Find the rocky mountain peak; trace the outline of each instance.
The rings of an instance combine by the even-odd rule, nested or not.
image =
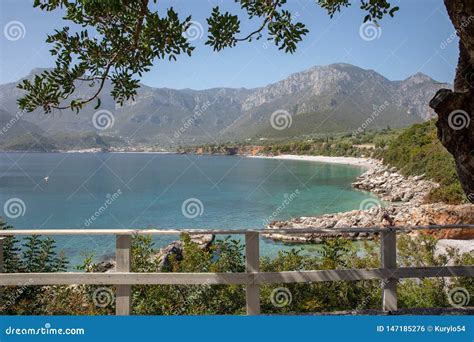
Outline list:
[[[409,77],[403,81],[403,83],[408,84],[419,84],[427,82],[437,83],[432,78],[425,74],[421,72],[417,72],[417,73]]]
[[[317,66],[292,74],[282,80],[266,86],[252,89],[238,88],[216,88],[204,90],[157,88],[142,85],[133,101],[129,101],[122,106],[116,105],[110,95],[111,85],[106,83],[102,99],[102,108],[112,112],[115,119],[114,127],[106,133],[126,137],[130,135],[142,141],[169,143],[170,134],[178,138],[178,143],[201,141],[207,142],[214,138],[241,140],[249,137],[296,136],[333,132],[350,132],[361,126],[374,113],[374,107],[386,103],[383,112],[378,113],[368,129],[378,129],[388,127],[400,127],[431,118],[434,114],[428,106],[429,101],[439,88],[447,88],[451,85],[436,82],[426,75],[418,73],[402,81],[391,81],[373,70],[368,70],[346,63],[335,63],[329,65]],[[90,132],[95,130],[91,118],[97,110],[91,105],[85,107],[79,115],[70,115],[68,111],[57,117],[45,116],[39,111],[26,115],[22,119],[38,126],[41,130],[49,132],[53,126],[56,131]],[[0,103],[10,116],[17,111],[16,99],[23,94],[14,83],[0,85]],[[293,123],[290,130],[279,131],[270,127],[270,116],[279,109],[292,114]],[[84,85],[77,88],[79,96],[87,97],[94,89]],[[46,69],[37,67],[31,71],[29,77]],[[184,128],[185,133],[175,134]]]

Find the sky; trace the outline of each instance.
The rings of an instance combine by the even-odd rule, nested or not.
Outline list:
[[[244,42],[234,48],[217,53],[205,45],[207,30],[206,18],[213,7],[218,5],[224,10],[239,11],[233,0],[160,0],[157,8],[160,12],[172,5],[182,18],[191,14],[196,31],[188,33],[196,49],[192,57],[181,55],[175,63],[165,60],[156,60],[151,71],[143,77],[142,83],[156,87],[203,89],[218,87],[240,87],[253,88],[276,82],[293,73],[301,71],[316,65],[324,65],[343,62],[353,64],[362,68],[374,70],[391,80],[402,80],[417,72],[422,72],[441,82],[453,82],[458,53],[458,41],[442,0],[392,0],[392,4],[397,4],[400,8],[395,17],[383,19],[375,35],[361,28],[364,14],[355,0],[353,6],[330,18],[327,13],[316,5],[315,0],[288,0],[287,7],[299,21],[305,23],[310,32],[299,45],[295,54],[286,54],[265,39],[248,43]],[[36,67],[51,67],[54,63],[45,40],[47,34],[66,25],[60,11],[44,12],[32,6],[34,0],[0,0],[0,84],[17,81]],[[258,27],[259,21],[242,19],[242,35]]]

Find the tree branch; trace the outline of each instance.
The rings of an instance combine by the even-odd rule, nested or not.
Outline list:
[[[138,48],[140,34],[143,28],[143,24],[145,19],[148,7],[149,0],[142,0],[141,5],[139,17],[137,24],[133,33],[133,45],[127,48],[120,53],[117,52],[109,62],[104,71],[102,76],[98,77],[82,78],[76,78],[76,80],[83,81],[88,81],[101,80],[100,86],[94,94],[89,98],[85,100],[80,101],[78,105],[82,106],[86,104],[91,102],[97,98],[101,92],[104,86],[106,81],[109,77],[109,73],[112,66],[118,56],[122,54],[125,55],[129,52]],[[70,104],[66,106],[51,106],[51,108],[61,110],[69,109],[73,106]]]
[[[276,1],[273,3],[273,7],[271,12],[266,18],[260,27],[256,30],[248,34],[246,37],[242,38],[237,38],[234,40],[238,42],[241,41],[246,41],[256,34],[258,34],[264,30],[267,25],[273,18],[275,10],[278,5],[278,1]],[[267,1],[267,4],[269,4],[269,1]]]

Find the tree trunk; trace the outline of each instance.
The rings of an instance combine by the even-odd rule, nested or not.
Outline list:
[[[434,109],[438,116],[438,120],[436,124],[438,131],[438,137],[447,150],[453,155],[461,184],[468,199],[474,204],[474,85],[474,0],[444,0],[449,16],[460,39],[459,47],[460,52],[454,84],[454,92],[447,89],[440,89],[430,102],[430,106]]]

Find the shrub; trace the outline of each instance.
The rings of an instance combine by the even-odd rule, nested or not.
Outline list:
[[[381,304],[380,281],[369,280],[353,282],[324,282],[262,285],[260,295],[263,313],[307,313],[349,310],[379,309]],[[245,314],[245,287],[238,285],[221,285],[175,286],[156,285],[152,286],[132,286],[133,315],[146,315]],[[98,307],[93,299],[100,290],[112,297],[116,290],[112,287],[78,285],[72,286],[30,286],[8,287],[3,295],[1,313],[37,315],[42,314],[95,315],[114,314],[114,301]],[[377,244],[371,241],[356,245],[340,238],[326,240],[319,246],[317,255],[312,255],[302,249],[293,249],[279,252],[275,258],[261,257],[261,271],[270,272],[339,269],[360,269],[380,267]],[[184,248],[182,260],[173,259],[167,272],[245,272],[245,265],[242,242],[228,238],[216,241],[208,248],[201,248],[190,240],[189,236],[181,236]],[[448,291],[459,287],[470,293],[474,293],[474,281],[472,277],[441,279],[401,280],[398,289],[400,308],[425,307],[446,307],[450,305],[447,295]],[[51,240],[31,237],[19,249],[18,242],[11,237],[4,251],[4,256],[12,257],[8,272],[53,272],[64,271],[66,263],[64,258],[56,256],[54,244]],[[427,234],[414,238],[405,235],[398,238],[399,254],[399,266],[416,266],[445,265],[449,262],[455,265],[474,265],[474,256],[460,253],[451,248],[446,255],[435,256],[436,240]],[[159,263],[155,256],[157,252],[151,237],[138,236],[132,240],[132,272],[157,272]],[[98,266],[89,255],[78,268],[86,272],[98,271]],[[0,228],[5,229],[6,225],[2,223]]]
[[[463,203],[466,199],[458,179],[453,158],[442,145],[439,141],[436,135],[436,128],[433,120],[420,124],[416,124],[408,128],[395,139],[388,144],[388,147],[381,155],[385,163],[397,167],[401,173],[407,176],[412,175],[425,175],[427,179],[430,179],[440,184],[440,188],[432,190],[425,200],[428,202],[442,202],[454,204]]]

